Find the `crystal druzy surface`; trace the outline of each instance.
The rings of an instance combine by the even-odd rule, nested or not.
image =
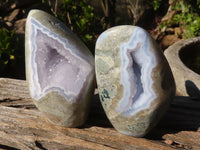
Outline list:
[[[148,133],[151,128],[155,126],[166,110],[170,102],[174,95],[175,87],[173,76],[167,61],[155,42],[147,32],[139,27],[131,26],[119,26],[107,30],[100,35],[96,43],[95,56],[95,62],[97,82],[100,98],[104,109],[113,126],[120,132],[129,135],[140,137]]]
[[[28,16],[26,24],[26,76],[29,84],[30,94],[38,108],[51,118],[49,119],[59,125],[66,126],[80,126],[84,121],[88,111],[89,102],[92,94],[94,82],[94,60],[92,55],[84,44],[61,22],[52,16],[40,10],[31,10]]]

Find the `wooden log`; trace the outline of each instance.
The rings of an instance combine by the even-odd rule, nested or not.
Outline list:
[[[155,129],[144,138],[136,138],[120,134],[114,129],[106,117],[99,100],[97,91],[95,92],[89,117],[85,125],[79,128],[68,128],[56,126],[48,122],[41,112],[37,110],[30,98],[26,81],[11,79],[0,79],[0,148],[5,149],[160,149],[165,149],[200,148],[199,139],[200,134],[197,130],[200,124],[200,117],[199,106],[200,101],[192,99],[188,97],[176,97],[173,102],[169,110]],[[183,128],[187,128],[189,131],[182,131]],[[172,131],[176,134],[171,133]]]
[[[167,134],[162,137],[165,139],[167,139],[173,141],[182,145],[182,147],[184,147],[186,149],[196,149],[196,150],[200,149],[200,132],[188,131],[182,131],[180,132],[179,132],[175,134]]]
[[[36,108],[32,101],[31,100],[28,89],[27,84],[27,82],[23,80],[17,80],[13,79],[1,78],[0,81],[0,104],[5,106],[21,108],[32,108],[32,109]]]
[[[119,133],[112,128],[95,127],[69,128],[61,127],[51,124],[43,117],[42,113],[37,110],[31,110],[15,108],[0,106],[0,146],[5,145],[8,147],[19,149],[55,149],[69,148],[70,149],[159,149],[173,149],[163,144],[158,144],[152,141],[142,138],[134,138],[129,136],[123,135]]]

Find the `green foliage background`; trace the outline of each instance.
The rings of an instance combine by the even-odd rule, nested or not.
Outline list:
[[[53,5],[49,5],[49,1],[54,2],[51,0],[41,0],[39,3],[45,8],[51,11],[55,16],[66,24],[72,31],[78,35],[81,39],[88,47],[93,54],[96,40],[99,34],[111,26],[107,21],[107,16],[103,16],[96,13],[94,8],[89,4],[90,0],[62,0],[62,3],[58,6]],[[4,27],[0,27],[0,77],[5,77],[24,78],[25,74],[24,73],[24,37],[20,37],[12,30],[8,29]],[[160,24],[160,30],[165,27],[181,27],[184,31],[178,36],[181,38],[186,38],[184,39],[200,36],[200,0],[174,0],[173,4],[171,5],[172,11],[177,11],[177,12],[172,19],[167,21]],[[167,0],[149,0],[153,13],[158,13],[163,10],[161,9],[165,3],[166,5]],[[105,4],[105,0],[100,0],[101,4]],[[17,75],[19,71],[23,72],[19,76]],[[117,25],[116,23],[112,25]]]
[[[200,36],[200,1],[198,0],[176,0],[172,5],[172,11],[177,11],[177,13],[173,16],[172,20],[168,20],[168,21],[161,24],[160,26],[161,30],[163,27],[167,27],[176,26],[181,27],[183,30],[183,32],[179,35],[181,39],[182,38],[186,39],[195,37]],[[162,0],[155,0],[153,1],[157,1],[155,7],[156,9],[158,5],[158,3]]]
[[[22,70],[24,70],[19,68],[23,66],[24,66],[24,40],[19,38],[18,35],[17,37],[14,30],[9,30],[5,28],[1,28],[0,31],[0,75],[6,77],[12,77],[23,78],[24,74],[24,72],[20,73],[23,75],[21,77],[20,75],[19,77],[17,72]]]
[[[94,14],[94,8],[90,5],[89,4],[87,0],[62,0],[62,1],[61,5],[57,6],[59,11],[54,11],[56,9],[56,8],[51,9],[55,12],[54,13],[54,14],[58,19],[62,21],[75,33],[81,38],[84,43],[88,46],[92,53],[94,53],[94,44],[96,40],[96,35],[100,33],[103,29],[103,20],[96,14]],[[48,2],[44,0],[41,2],[46,3]]]

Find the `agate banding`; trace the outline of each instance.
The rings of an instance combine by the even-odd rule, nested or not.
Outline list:
[[[83,124],[87,116],[90,104],[91,96],[93,95],[94,83],[94,60],[92,55],[86,46],[81,42],[79,38],[72,33],[64,24],[52,16],[40,10],[31,10],[28,16],[26,24],[26,75],[29,85],[30,94],[38,108],[47,115],[50,121],[58,125],[70,127],[79,126]]]
[[[121,133],[137,137],[141,137],[148,133],[157,123],[164,113],[172,100],[175,92],[175,85],[171,70],[163,54],[155,42],[146,31],[138,27],[124,25],[126,26],[119,26],[111,28],[101,34],[96,42],[95,55],[95,63],[97,83],[101,102],[106,113],[113,126]]]

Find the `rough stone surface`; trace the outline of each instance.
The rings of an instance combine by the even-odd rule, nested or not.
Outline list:
[[[87,116],[90,104],[90,99],[93,94],[94,84],[94,58],[85,45],[61,22],[52,16],[40,10],[33,10],[29,12],[26,24],[26,46],[26,76],[29,86],[30,94],[38,108],[48,117],[50,121],[60,126],[75,127],[83,124]]]
[[[95,56],[95,65],[98,89],[101,101],[104,109],[113,126],[121,133],[138,137],[145,136],[151,128],[155,126],[166,110],[175,92],[175,85],[171,70],[163,54],[157,46],[157,45],[147,32],[138,27],[132,26],[120,26],[109,29],[101,34],[96,43]]]
[[[182,40],[178,38],[177,35],[171,34],[173,35],[168,35],[164,36],[164,37],[161,42],[160,45],[162,49],[164,49],[168,48],[168,47],[176,42]]]
[[[184,56],[188,59],[193,59],[189,57],[193,55],[198,53],[199,56],[200,40],[200,39],[198,36],[197,38],[187,39],[189,40],[184,40],[177,42],[166,49],[164,53],[168,61],[173,73],[174,79],[175,77],[176,87],[176,94],[180,96],[183,96],[200,97],[200,75],[196,73],[185,65],[183,61],[181,60],[180,55]]]
[[[10,17],[6,18],[4,19],[7,20],[10,22],[14,20],[19,13],[20,11],[20,9],[16,9],[8,16]]]
[[[26,18],[18,20],[17,20],[14,25],[14,29],[17,34],[24,34],[25,32],[25,30]]]

